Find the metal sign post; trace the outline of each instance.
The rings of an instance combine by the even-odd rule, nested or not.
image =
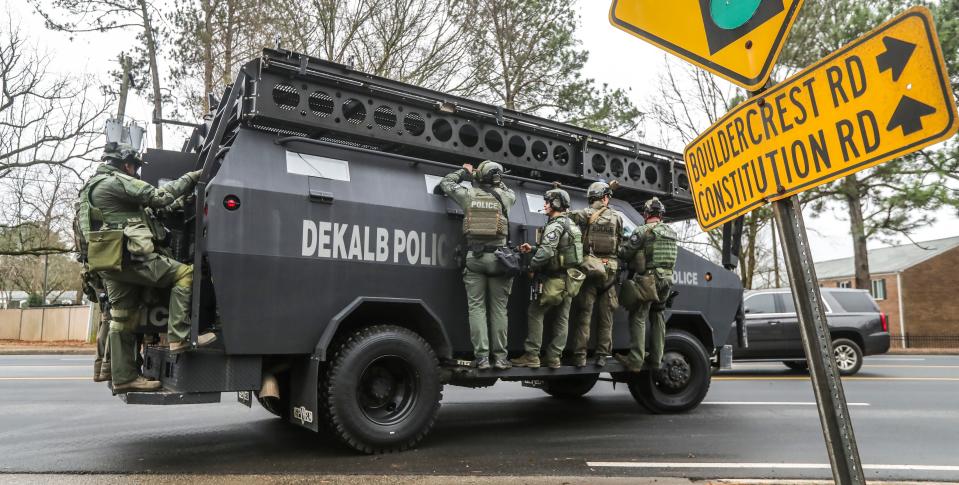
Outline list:
[[[797,197],[793,196],[773,202],[774,216],[777,224],[799,321],[801,335],[828,453],[835,483],[840,484],[865,484],[861,462],[838,369],[835,360],[822,299],[800,207]]]

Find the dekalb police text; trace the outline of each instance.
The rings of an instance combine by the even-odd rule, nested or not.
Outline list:
[[[327,221],[302,220],[302,256],[391,264],[401,264],[427,266],[447,266],[451,264],[452,249],[445,234],[441,234],[396,228],[387,228]]]

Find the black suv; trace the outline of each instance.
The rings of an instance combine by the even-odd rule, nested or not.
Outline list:
[[[734,334],[727,343],[733,345],[733,359],[737,361],[782,361],[788,368],[804,370],[807,366],[801,339],[799,324],[791,291],[787,288],[772,289],[748,291],[744,297],[745,347],[740,346]],[[867,291],[855,289],[821,288],[831,336],[838,367],[842,375],[853,375],[862,367],[863,356],[886,353],[890,345],[887,317],[880,310]]]

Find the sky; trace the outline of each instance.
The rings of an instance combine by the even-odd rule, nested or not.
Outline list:
[[[580,16],[581,24],[577,34],[584,48],[589,51],[589,60],[585,68],[586,75],[613,88],[627,89],[635,104],[643,109],[652,97],[665,61],[665,53],[657,48],[611,26],[608,19],[609,2],[602,0],[576,0],[575,4]],[[116,56],[134,42],[134,34],[122,32],[70,36],[45,29],[41,18],[24,0],[0,0],[3,7],[39,47],[49,53],[53,59],[52,68],[53,72],[94,74],[106,81],[108,72],[117,68]],[[806,216],[806,225],[814,260],[819,261],[852,256],[853,250],[846,217],[841,206],[816,218]],[[915,232],[912,236],[916,242],[959,235],[959,218],[953,210],[938,212],[936,223]],[[145,99],[132,95],[128,102],[127,114],[143,122],[149,121],[151,108]],[[147,129],[147,146],[153,146],[153,127]],[[869,244],[870,249],[889,245],[873,239]],[[167,129],[164,135],[169,140],[175,136]],[[167,140],[167,148],[175,146],[172,142]],[[900,238],[898,243],[908,243],[906,239]],[[683,147],[668,147],[679,151]]]

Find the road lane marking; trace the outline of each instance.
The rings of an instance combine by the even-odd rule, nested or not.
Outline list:
[[[923,358],[910,358],[888,357],[868,357],[864,360],[869,361],[877,360],[898,361],[924,361],[928,359]]]
[[[707,462],[694,463],[690,462],[595,462],[587,461],[588,467],[635,468],[672,468],[705,469],[715,468],[722,469],[831,469],[830,464],[826,463],[741,463]],[[894,471],[959,471],[959,466],[945,465],[917,465],[895,464],[863,464],[863,469]]]
[[[905,365],[875,364],[866,364],[862,367],[873,368],[931,368],[959,368],[959,365],[911,365],[909,364]]]
[[[959,381],[959,377],[842,377],[841,381]],[[810,381],[810,377],[792,376],[771,376],[767,377],[751,376],[734,377],[732,376],[725,376],[723,377],[713,377],[713,380],[726,381],[770,380]]]
[[[0,369],[26,369],[49,368],[88,368],[88,365],[6,365],[0,364]]]
[[[34,381],[32,380],[41,381],[64,380],[90,380],[92,383],[92,378],[88,376],[84,377],[74,376],[76,377],[0,377],[0,381]]]
[[[755,402],[747,401],[705,401],[700,404],[709,405],[751,405],[774,406],[816,406],[816,402],[789,402],[767,401],[759,401]],[[847,404],[847,406],[870,406],[869,403],[852,402]]]

